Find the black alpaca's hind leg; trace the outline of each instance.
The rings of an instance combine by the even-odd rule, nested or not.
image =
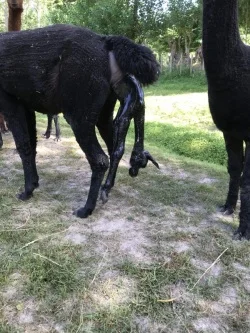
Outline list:
[[[220,207],[220,211],[224,214],[229,215],[233,213],[235,209],[238,198],[238,195],[240,186],[240,182],[241,174],[243,170],[244,159],[243,144],[243,140],[235,138],[228,134],[224,132],[224,138],[227,152],[228,156],[228,172],[230,177],[229,184],[229,188],[227,197],[226,201],[224,205]]]
[[[35,112],[32,110],[25,110],[27,126],[30,140],[31,151],[32,165],[33,170],[32,175],[33,175],[33,179],[32,181],[35,188],[39,187],[39,179],[36,166],[36,156],[37,138],[36,123],[36,119]]]
[[[50,138],[51,133],[52,129],[52,123],[53,115],[49,114],[47,116],[47,128],[44,134],[43,135],[46,139]]]
[[[21,158],[24,172],[25,186],[24,191],[18,195],[18,199],[25,200],[31,197],[34,190],[38,184],[38,178],[36,170],[34,151],[35,123],[35,119],[34,112],[29,112],[25,107],[3,91],[0,89],[0,108],[5,110],[5,116],[8,122],[9,126],[14,138],[17,150]]]
[[[77,141],[79,145],[85,154],[88,161],[90,165],[92,171],[91,182],[87,200],[85,206],[76,210],[74,213],[77,216],[81,218],[85,218],[92,214],[97,202],[99,192],[105,173],[108,168],[109,164],[109,159],[102,149],[97,139],[95,131],[95,126],[88,121],[84,122],[82,116],[76,117],[74,115],[74,119],[72,119],[70,114],[64,114],[65,118],[70,124],[75,135]]]
[[[3,144],[3,142],[1,132],[0,133],[0,148],[2,148]]]
[[[108,98],[99,116],[97,124],[97,127],[102,138],[107,146],[109,155],[111,156],[113,149],[113,115],[115,106],[117,99],[117,98],[114,92],[112,92]]]
[[[55,126],[56,138],[55,140],[58,141],[60,140],[61,133],[59,121],[59,117],[58,115],[54,115],[53,118]]]
[[[243,172],[241,179],[240,194],[240,198],[241,202],[239,218],[240,218],[240,222],[239,227],[235,233],[234,236],[235,239],[240,239],[243,237],[249,240],[250,238],[250,142],[246,142],[245,157],[244,167]]]

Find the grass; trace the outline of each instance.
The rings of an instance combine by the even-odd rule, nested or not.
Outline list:
[[[197,92],[207,92],[207,85],[205,76],[203,72],[194,73],[191,77],[189,73],[185,73],[181,77],[178,72],[171,73],[163,73],[158,81],[153,85],[149,87],[145,91],[145,96],[153,96],[151,95],[159,96],[165,96],[190,93]]]
[[[153,95],[150,87],[146,89],[146,134],[145,146],[161,165],[159,171],[151,163],[135,178],[128,177],[128,163],[133,141],[133,127],[128,136],[125,155],[120,164],[115,185],[105,206],[98,202],[96,209],[87,220],[80,220],[71,214],[74,209],[83,205],[87,194],[91,174],[88,164],[75,141],[70,128],[61,116],[62,141],[46,140],[40,136],[46,127],[46,116],[37,115],[38,139],[38,170],[40,177],[40,185],[29,202],[19,202],[15,196],[23,182],[20,160],[15,151],[11,135],[4,136],[4,146],[1,151],[0,204],[0,333],[61,332],[69,333],[90,332],[97,333],[126,332],[199,332],[210,333],[217,332],[244,333],[250,330],[249,313],[250,274],[249,243],[232,241],[231,236],[238,223],[238,216],[226,217],[217,213],[216,207],[224,202],[228,182],[221,136],[213,126],[208,110],[206,93],[202,91],[200,81],[193,78],[172,78],[169,84],[174,94],[163,93],[168,81],[163,77]],[[183,90],[185,80],[190,80],[187,91]],[[215,260],[222,254],[220,261]]]

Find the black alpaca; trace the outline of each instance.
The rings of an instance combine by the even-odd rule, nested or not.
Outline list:
[[[241,204],[240,213],[240,224],[235,234],[237,239],[243,237],[250,239],[250,131],[250,113],[248,109],[250,105],[250,47],[245,45],[240,38],[238,27],[238,5],[237,0],[203,0],[203,51],[205,67],[208,84],[209,105],[213,119],[217,127],[223,132],[228,158],[228,171],[230,176],[229,189],[226,201],[221,211],[229,215],[234,211],[238,197],[239,187]]]
[[[48,114],[47,117],[48,122],[47,124],[47,128],[44,134],[43,135],[46,139],[50,138],[50,137],[52,130],[52,122],[54,119],[55,129],[56,141],[59,141],[60,139],[61,133],[59,121],[59,117],[58,115],[54,115]]]
[[[102,200],[106,201],[110,190],[114,184],[116,171],[124,150],[125,139],[131,119],[135,120],[135,143],[131,157],[131,163],[130,176],[136,176],[140,167],[145,167],[149,159],[157,165],[148,152],[144,151],[143,143],[144,117],[144,103],[143,94],[139,81],[143,84],[150,84],[157,80],[159,72],[159,65],[151,51],[147,47],[136,44],[124,37],[118,36],[101,36],[87,29],[66,25],[57,25],[44,28],[26,31],[0,34],[0,109],[7,119],[23,164],[25,183],[25,191],[19,194],[19,198],[23,200],[30,198],[39,181],[36,166],[36,143],[35,110],[51,115],[62,112],[65,118],[72,128],[77,141],[88,159],[92,172],[90,188],[86,204],[74,213],[80,217],[86,217],[91,214],[95,207],[99,191],[105,172],[109,166],[109,160],[98,142],[95,131],[96,125],[107,146],[110,156],[110,167],[108,176],[101,192]],[[121,104],[113,126],[113,112],[115,103],[118,98]]]

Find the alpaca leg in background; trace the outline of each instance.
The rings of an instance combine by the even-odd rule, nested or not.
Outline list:
[[[59,119],[59,115],[53,115],[53,118],[55,126],[55,133],[56,137],[55,140],[58,141],[60,140],[61,133],[60,128]]]
[[[8,131],[8,129],[6,123],[4,119],[4,117],[2,113],[0,113],[0,149],[3,145],[2,133],[4,133]]]
[[[47,116],[47,127],[46,131],[43,135],[46,139],[50,138],[51,133],[52,129],[52,123],[53,115],[49,114]]]
[[[229,215],[233,213],[235,209],[238,197],[239,190],[240,186],[240,182],[241,174],[243,170],[244,157],[243,146],[243,140],[233,137],[229,134],[223,133],[227,152],[228,156],[228,172],[230,177],[228,195],[225,203],[221,208],[220,206],[220,211],[227,215]]]
[[[56,141],[59,141],[60,139],[61,134],[59,122],[59,117],[58,115],[54,115],[48,114],[47,117],[48,122],[46,131],[43,135],[46,139],[50,138],[50,137],[52,130],[52,120],[54,120],[56,136]]]
[[[38,185],[34,153],[34,133],[36,132],[35,127],[35,118],[34,113],[30,115],[30,111],[25,109],[25,108],[22,104],[18,104],[16,100],[2,90],[0,90],[0,108],[3,110],[14,138],[17,150],[21,158],[23,166],[25,183],[25,188],[23,192],[18,195],[19,199],[25,200],[31,197],[34,190]],[[31,118],[27,124],[27,118],[31,116]],[[30,140],[30,133],[33,132],[32,138]]]
[[[241,239],[243,237],[249,240],[250,238],[250,142],[246,142],[245,157],[243,172],[241,179],[240,196],[241,204],[239,218],[240,216],[240,222],[239,227],[235,234],[235,238],[237,239]]]
[[[0,113],[0,130],[3,134],[4,133],[8,131],[8,126],[7,128],[6,122],[2,113]]]

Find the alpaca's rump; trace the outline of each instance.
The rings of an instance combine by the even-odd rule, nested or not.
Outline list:
[[[61,111],[60,90],[60,74],[62,65],[73,83],[81,76],[85,78],[85,85],[83,88],[83,93],[88,91],[95,80],[101,77],[109,80],[110,72],[108,65],[108,56],[102,37],[86,29],[65,25],[57,25],[46,28],[0,34],[0,85],[8,93],[17,97],[34,109],[43,112],[51,112],[56,113]]]
[[[107,46],[109,50],[113,52],[115,57],[122,72],[132,74],[144,85],[151,84],[157,80],[160,72],[160,66],[156,60],[154,55],[150,49],[142,45],[135,44],[127,38],[122,36],[107,36]]]
[[[111,77],[108,53],[112,51],[123,74],[132,74],[143,84],[150,84],[157,80],[159,73],[159,66],[151,50],[144,46],[136,44],[123,36],[101,36],[87,29],[68,25],[57,25],[44,28],[0,34],[0,85],[6,92],[17,97],[34,109],[47,113],[56,113],[61,111],[60,88],[60,82],[62,67],[64,72],[72,82],[83,81],[82,93],[87,95],[92,86],[100,83],[100,79],[109,83]]]

